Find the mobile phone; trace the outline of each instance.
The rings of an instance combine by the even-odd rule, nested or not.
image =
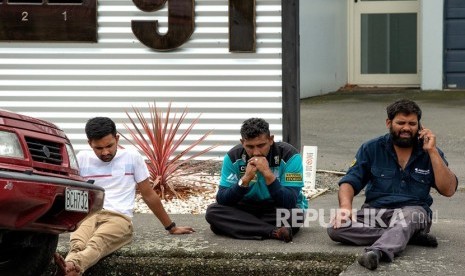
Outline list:
[[[418,143],[420,147],[423,147],[423,142],[424,144],[423,138],[420,138],[419,134],[420,132],[423,128],[419,120],[418,125]]]

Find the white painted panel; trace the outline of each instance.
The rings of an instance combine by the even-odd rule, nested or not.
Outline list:
[[[437,39],[444,37],[443,33],[444,29],[444,0],[432,1],[427,1],[423,0],[420,2],[421,8],[421,21],[420,31],[421,51],[421,90],[443,90],[443,59],[444,55],[443,44],[444,43],[442,39]]]
[[[161,27],[160,31],[165,33],[167,26],[167,8],[151,13],[140,12],[130,0],[98,0],[98,43],[66,43],[0,42],[0,107],[53,122],[62,128],[69,136],[76,150],[88,148],[83,128],[87,119],[96,116],[107,116],[114,119],[119,130],[125,133],[124,124],[128,122],[125,112],[136,106],[146,111],[149,103],[156,102],[158,107],[165,108],[171,101],[178,111],[188,106],[190,113],[183,128],[201,113],[200,122],[188,139],[188,143],[196,140],[207,130],[214,129],[214,133],[199,149],[217,143],[222,144],[205,157],[221,158],[227,150],[239,141],[239,129],[242,121],[250,117],[262,117],[269,121],[271,129],[277,140],[282,140],[281,0],[257,0],[257,53],[229,53],[228,38],[228,0],[195,0],[195,30],[190,40],[178,49],[170,52],[158,52],[148,48],[139,42],[132,33],[130,26],[132,20],[158,20]]]
[[[347,1],[313,0],[309,1],[304,0],[300,2],[300,65],[301,69],[300,88],[300,97],[303,98],[320,95],[335,91],[347,83],[348,71],[348,67],[347,63],[348,59],[347,49],[348,45],[347,11],[348,5]]]

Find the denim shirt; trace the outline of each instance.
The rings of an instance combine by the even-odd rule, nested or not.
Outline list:
[[[422,206],[431,215],[430,207],[433,202],[430,192],[431,187],[436,188],[432,164],[428,153],[424,151],[420,145],[415,145],[409,160],[404,169],[398,164],[397,157],[393,145],[390,134],[386,134],[363,144],[358,151],[353,164],[349,169],[346,175],[339,181],[339,186],[343,183],[350,183],[357,195],[364,187],[366,196],[365,203],[374,208],[400,208],[406,206]],[[448,164],[442,151],[438,149],[439,153],[447,166]]]

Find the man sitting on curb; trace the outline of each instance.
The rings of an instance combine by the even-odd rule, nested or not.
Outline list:
[[[195,231],[190,227],[176,226],[165,210],[159,197],[152,188],[149,179],[149,172],[142,156],[136,151],[118,149],[119,136],[117,133],[115,123],[108,117],[97,117],[89,120],[86,125],[85,130],[92,151],[80,151],[77,156],[80,167],[80,173],[85,179],[95,179],[94,184],[104,188],[105,194],[103,209],[95,214],[86,218],[70,236],[70,249],[65,259],[57,253],[54,257],[58,269],[56,275],[81,275],[87,269],[95,264],[101,259],[132,241],[133,233],[132,217],[135,199],[136,185],[139,190],[144,201],[164,227],[171,234],[189,234]]]
[[[368,245],[364,253],[358,260],[359,264],[369,269],[373,270],[377,268],[380,260],[391,262],[395,256],[401,253],[408,243],[425,246],[437,247],[438,243],[435,237],[429,234],[432,212],[430,208],[433,200],[430,194],[430,188],[434,187],[440,194],[449,197],[455,193],[458,183],[457,177],[447,166],[448,164],[441,150],[436,147],[436,137],[430,129],[422,128],[420,122],[422,111],[415,102],[408,100],[398,100],[387,107],[387,114],[386,125],[390,133],[364,143],[356,154],[356,158],[347,173],[339,182],[339,209],[332,221],[332,226],[327,229],[331,239],[338,242],[356,245]],[[354,214],[352,212],[352,203],[354,196],[360,192],[364,187],[366,199],[361,209]]]
[[[302,158],[295,148],[285,142],[274,142],[274,136],[270,134],[269,125],[265,120],[258,118],[252,118],[243,122],[240,132],[242,138],[241,143],[233,148],[225,155],[222,168],[219,191],[216,198],[217,202],[208,207],[206,213],[206,219],[211,226],[211,230],[215,233],[239,239],[276,239],[290,242],[299,229],[299,225],[291,225],[293,213],[303,217],[303,209],[307,208],[308,203],[301,190],[303,186],[303,175]]]

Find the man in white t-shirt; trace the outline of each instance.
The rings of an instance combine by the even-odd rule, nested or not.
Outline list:
[[[144,201],[170,234],[187,234],[195,232],[192,228],[176,226],[164,209],[160,199],[151,186],[149,180],[149,173],[144,160],[138,152],[118,148],[119,135],[117,133],[115,124],[111,119],[104,117],[97,117],[89,120],[86,125],[85,130],[89,144],[93,151],[81,151],[77,156],[80,167],[80,174],[87,179],[93,179],[95,185],[105,188],[105,196],[103,209],[97,213],[85,219],[75,232],[71,233],[70,242],[70,249],[65,259],[56,253],[55,258],[58,268],[56,275],[80,275],[87,269],[95,264],[102,258],[117,250],[132,241],[133,231],[132,218],[135,199],[136,185]]]

